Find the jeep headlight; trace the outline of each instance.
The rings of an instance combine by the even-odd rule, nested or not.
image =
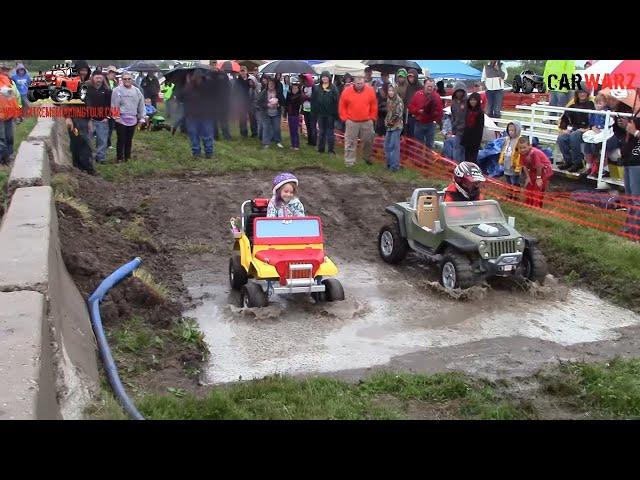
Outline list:
[[[483,258],[487,258],[489,257],[489,253],[487,252],[485,252],[483,256],[485,257]]]
[[[524,249],[524,239],[521,237],[519,237],[516,242],[517,250],[519,251],[523,251]]]
[[[479,249],[482,250],[486,248],[486,242],[484,241],[480,241],[479,245]]]

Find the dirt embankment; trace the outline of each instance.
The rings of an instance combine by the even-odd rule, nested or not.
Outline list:
[[[103,322],[120,354],[125,380],[140,390],[165,390],[172,387],[192,390],[196,388],[198,375],[204,360],[201,349],[177,337],[175,323],[194,302],[183,284],[182,273],[203,267],[215,274],[220,282],[227,283],[228,256],[232,241],[228,228],[228,218],[238,215],[241,203],[248,198],[269,196],[273,173],[262,171],[214,176],[189,175],[146,179],[142,182],[116,183],[64,169],[78,181],[76,198],[89,207],[89,216],[84,216],[75,208],[64,202],[57,202],[63,258],[83,295],[89,296],[104,278],[136,255],[143,259],[142,268],[148,271],[156,282],[167,288],[167,300],[136,277],[128,279],[109,293],[101,307]],[[385,218],[384,207],[392,202],[407,198],[415,186],[364,177],[332,175],[310,169],[296,171],[300,179],[300,195],[307,212],[323,217],[327,251],[333,256],[365,261],[378,261],[376,242],[377,232]],[[144,343],[139,349],[134,340],[141,335],[140,328],[161,339]]]

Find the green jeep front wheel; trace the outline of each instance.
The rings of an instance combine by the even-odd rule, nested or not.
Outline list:
[[[470,261],[467,257],[452,249],[448,249],[445,253],[439,265],[440,275],[440,284],[447,289],[455,289],[459,288],[464,289],[474,286],[478,282],[478,277],[474,272]]]
[[[408,250],[408,245],[406,239],[402,237],[397,222],[392,222],[394,223],[382,227],[379,233],[378,240],[378,246],[380,255],[385,262],[392,264],[397,264],[405,258]]]
[[[540,249],[535,246],[526,247],[523,257],[520,272],[522,276],[533,282],[536,281],[541,285],[543,285],[548,271],[548,267],[546,259]]]

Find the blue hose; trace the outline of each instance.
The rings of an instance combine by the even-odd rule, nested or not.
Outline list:
[[[120,267],[105,279],[88,299],[88,304],[92,325],[107,376],[116,396],[125,410],[133,419],[140,420],[144,420],[144,418],[138,411],[126,392],[119,377],[116,365],[110,350],[102,324],[100,313],[99,305],[103,298],[108,292],[112,288],[128,276],[141,264],[142,260],[137,256],[135,259]]]

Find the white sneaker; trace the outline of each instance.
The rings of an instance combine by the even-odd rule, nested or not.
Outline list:
[[[284,148],[282,144],[281,143],[277,143],[277,147],[282,149],[283,148]]]

